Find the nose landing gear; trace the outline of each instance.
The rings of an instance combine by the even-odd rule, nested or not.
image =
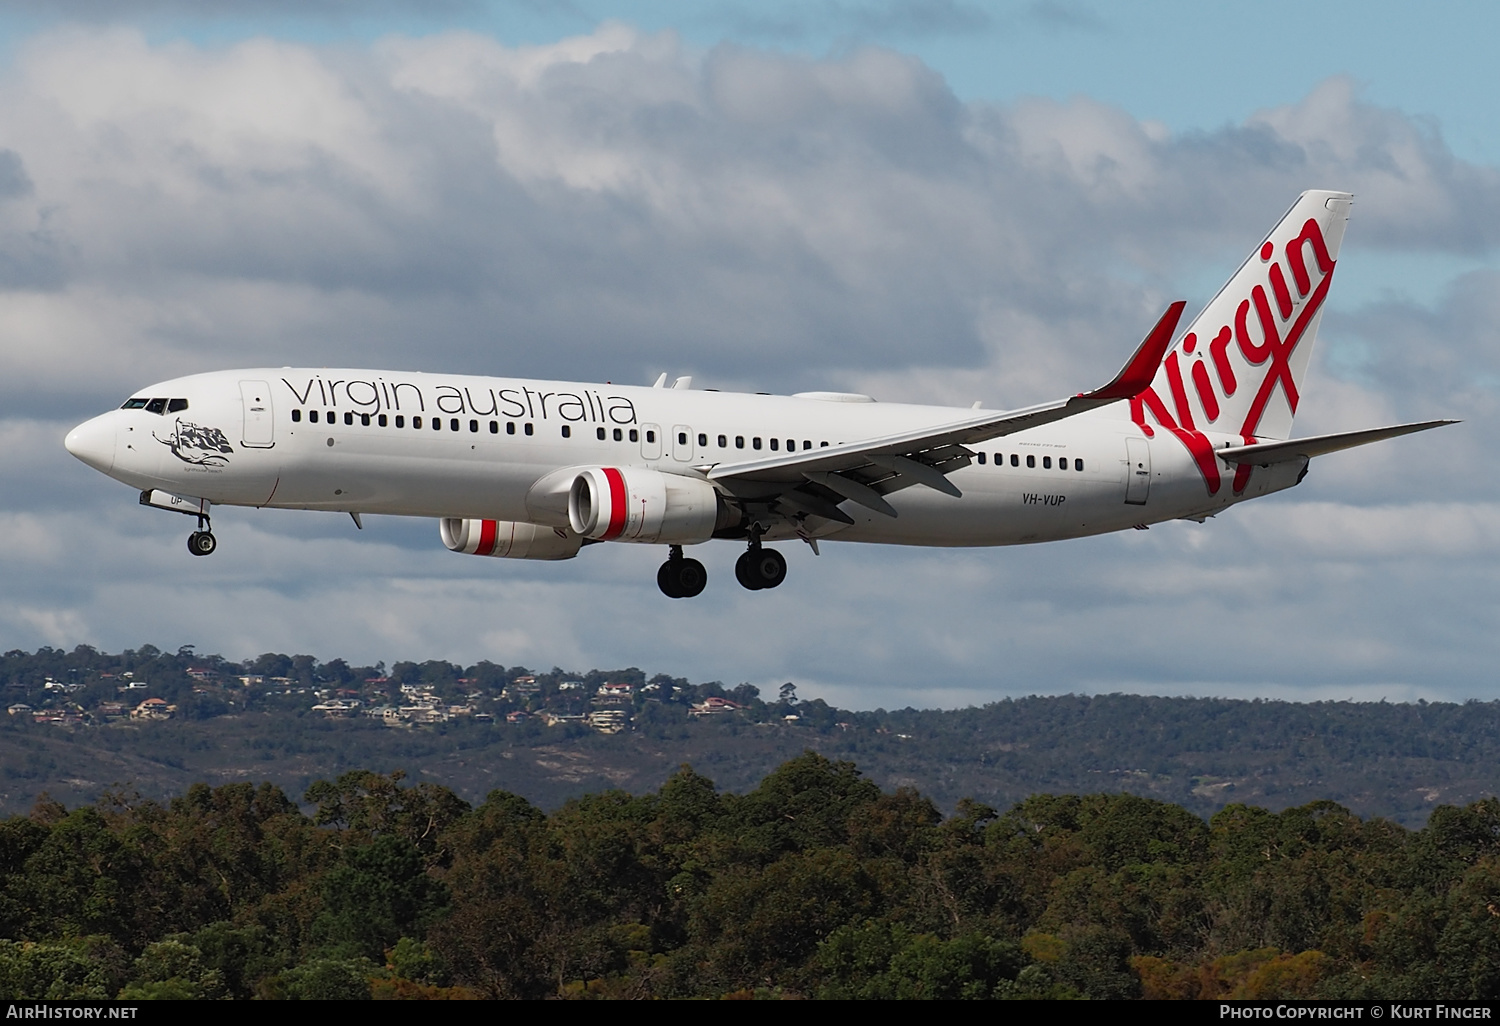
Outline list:
[[[217,543],[211,529],[211,521],[207,516],[200,513],[198,517],[198,529],[188,536],[187,545],[189,552],[195,556],[206,556],[212,554],[216,549]]]
[[[669,548],[669,559],[661,565],[656,579],[660,590],[670,598],[692,598],[700,594],[706,586],[707,574],[703,564],[697,560],[683,557],[681,545],[674,545]]]

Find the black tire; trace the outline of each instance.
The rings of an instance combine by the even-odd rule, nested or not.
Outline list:
[[[779,586],[785,579],[787,572],[787,565],[783,556],[775,550],[762,548],[758,553],[752,554],[751,565],[752,572],[759,582],[759,587],[763,589],[771,589]]]
[[[702,563],[695,559],[688,558],[680,561],[676,573],[676,581],[681,597],[692,598],[702,593],[706,586],[707,580],[706,570]]]
[[[751,551],[746,551],[738,559],[735,565],[735,577],[739,584],[746,589],[751,591],[760,590],[763,586],[755,576],[751,561],[752,555]]]
[[[187,545],[190,552],[196,556],[206,556],[212,554],[216,548],[216,540],[212,533],[207,531],[199,532],[195,531],[188,536]]]
[[[684,597],[678,578],[677,567],[672,560],[663,563],[659,569],[657,577],[658,588],[669,598],[680,598]]]

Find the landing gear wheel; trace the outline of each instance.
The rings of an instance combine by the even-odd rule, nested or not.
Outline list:
[[[206,556],[213,553],[216,548],[216,539],[210,531],[195,531],[188,536],[187,543],[188,550],[195,556]]]
[[[735,565],[735,577],[739,584],[746,589],[752,591],[761,589],[762,585],[757,579],[751,564],[752,552],[747,551],[738,558]]]
[[[657,576],[658,586],[662,593],[670,598],[680,598],[684,597],[679,587],[676,572],[673,561],[669,560],[660,566]]]
[[[695,559],[673,558],[662,564],[658,571],[657,582],[660,589],[667,596],[673,598],[692,598],[702,593],[707,583],[707,574],[704,565]]]
[[[695,597],[704,591],[707,581],[707,575],[705,567],[698,560],[689,558],[681,561],[677,571],[677,581],[682,597],[687,598]]]
[[[736,578],[742,586],[750,590],[772,589],[778,586],[786,579],[787,565],[783,556],[777,550],[761,548],[757,546],[749,550],[740,557],[736,564]]]

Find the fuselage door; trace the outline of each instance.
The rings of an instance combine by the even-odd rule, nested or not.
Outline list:
[[[693,457],[693,440],[691,427],[683,425],[675,425],[672,430],[672,454],[674,459],[680,462],[690,462]]]
[[[654,424],[642,424],[641,429],[641,450],[642,458],[649,461],[661,459],[663,449],[662,445],[661,430],[659,426]]]
[[[266,381],[239,381],[243,407],[242,445],[249,448],[270,448],[274,446],[274,420],[270,385]]]
[[[1127,475],[1125,504],[1145,505],[1148,501],[1151,473],[1150,443],[1146,438],[1127,437]]]

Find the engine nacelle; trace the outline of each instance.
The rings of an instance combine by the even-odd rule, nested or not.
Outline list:
[[[663,473],[651,469],[602,467],[579,471],[569,491],[568,513],[572,530],[588,539],[647,543],[691,544],[710,540],[720,517],[721,502],[715,488],[704,479]]]
[[[577,555],[583,540],[578,534],[563,529],[512,521],[446,518],[441,521],[440,530],[443,543],[450,551],[497,557],[552,560],[568,559]]]

